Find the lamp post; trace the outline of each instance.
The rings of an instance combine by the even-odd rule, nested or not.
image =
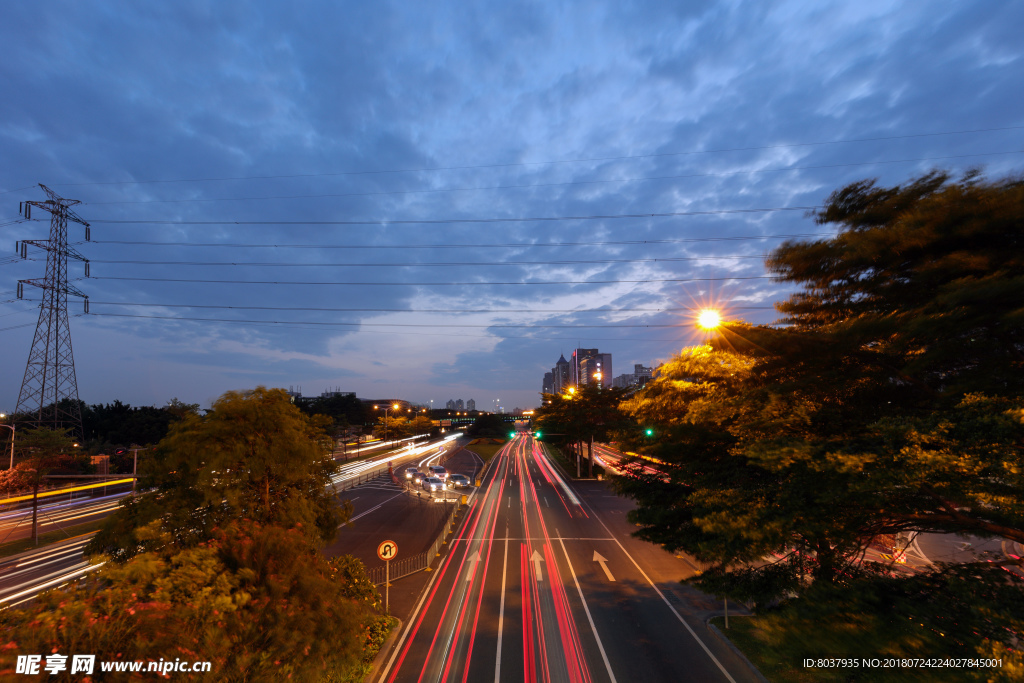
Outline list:
[[[391,409],[395,409],[396,410],[400,408],[400,404],[396,403],[385,408],[385,421],[384,425],[385,439],[386,444],[388,440],[388,414]],[[380,406],[374,405],[374,410],[379,409]]]
[[[0,424],[0,427],[5,427],[10,430],[10,469],[14,469],[14,425],[10,425]],[[4,413],[0,413],[0,421],[8,416]]]

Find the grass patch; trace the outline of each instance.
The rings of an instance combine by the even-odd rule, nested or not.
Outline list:
[[[65,527],[64,531],[59,530],[49,531],[39,535],[39,547],[65,540],[71,537],[87,534],[98,530],[104,525],[104,519],[91,522]],[[0,557],[6,557],[30,550],[36,547],[31,538],[25,538],[8,543],[0,544]]]
[[[462,447],[477,454],[486,464],[504,445],[504,443],[500,444],[473,444]]]
[[[556,464],[569,479],[577,479],[576,475],[577,467],[575,459],[567,452],[559,448],[548,443],[541,443],[550,460]],[[584,456],[580,468],[580,479],[591,479],[588,475],[589,471],[589,462],[584,449]],[[596,461],[593,468],[593,477],[605,476],[605,470]]]
[[[758,619],[754,617],[735,617],[730,619],[728,631],[724,627],[724,617],[715,617],[710,620],[747,658],[769,681],[792,681],[796,683],[813,683],[829,681],[844,681],[846,677],[837,671],[817,670],[804,669],[801,662],[784,661],[765,643],[759,637]]]

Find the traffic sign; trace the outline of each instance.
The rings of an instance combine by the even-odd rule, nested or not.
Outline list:
[[[377,553],[379,558],[384,561],[389,561],[395,558],[397,551],[397,546],[393,541],[387,540],[378,545]]]

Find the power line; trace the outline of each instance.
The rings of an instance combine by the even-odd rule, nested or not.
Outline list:
[[[328,322],[308,321],[284,321],[246,320],[223,318],[207,318],[105,313],[90,313],[89,315],[109,317],[207,322],[250,324],[254,323],[275,325],[280,324],[291,324],[295,322],[318,327],[370,327],[435,328],[514,329],[528,328],[533,329],[578,329],[601,328],[643,328],[660,329],[679,328],[679,324],[618,324],[540,325],[531,323],[517,324],[439,324],[417,323],[377,323],[332,321]]]
[[[702,173],[645,177],[529,184],[412,190],[294,195],[278,195],[243,197],[130,200],[95,202],[88,202],[93,206],[108,205],[242,201],[333,198],[379,196],[513,189],[530,189],[535,188],[634,182],[671,179],[675,180],[705,177],[727,177],[736,175],[805,170],[817,170],[874,165],[880,165],[981,157],[998,156],[1024,153],[1024,149],[1009,151],[890,160],[809,166],[797,166],[769,169],[759,169],[714,173]]]
[[[492,223],[546,222],[640,218],[658,218],[688,216],[718,215],[793,211],[810,211],[824,208],[820,205],[810,206],[708,210],[677,212],[658,212],[627,214],[601,214],[574,216],[536,217],[509,217],[442,219],[379,219],[312,221],[308,220],[292,221],[216,220],[205,221],[187,220],[131,220],[97,219],[91,220],[93,224],[172,225],[293,225],[306,226],[329,225],[348,225],[355,226],[378,225],[382,227],[393,225],[435,225]]]
[[[399,173],[409,173],[492,168],[508,168],[557,164],[616,161],[623,160],[711,154],[745,151],[762,151],[766,150],[894,140],[1017,130],[1024,128],[1024,126],[1001,127],[875,137],[853,138],[836,140],[742,147],[631,155],[523,162],[382,170],[367,170],[319,173],[249,176],[184,178],[160,180],[102,181],[79,183],[67,183],[55,185],[61,187],[109,185],[154,184],[240,180],[287,179]],[[0,193],[4,194],[34,188],[34,185]]]
[[[378,268],[399,267],[472,267],[568,265],[630,264],[668,262],[715,261],[725,259],[764,259],[764,255],[732,255],[726,256],[675,257],[630,259],[603,259],[528,261],[453,262],[346,263],[312,262],[241,262],[169,261],[118,260],[89,259],[92,264],[127,265],[157,265],[239,267],[366,267]]]
[[[499,308],[483,309],[454,309],[450,308],[438,309],[364,308],[307,307],[285,306],[244,306],[197,304],[175,304],[107,301],[91,301],[91,305],[103,305],[164,308],[187,308],[229,310],[296,311],[315,312],[395,313],[413,313],[472,314],[488,313],[492,314],[515,313],[560,314],[593,313],[644,313],[693,312],[693,307],[665,308],[617,308],[575,309],[503,309]],[[729,306],[730,310],[774,310],[774,306]]]
[[[774,276],[746,276],[695,278],[654,278],[635,280],[614,279],[610,280],[574,280],[525,282],[521,281],[499,282],[493,281],[431,282],[374,282],[370,281],[352,282],[336,281],[332,282],[314,281],[262,281],[240,280],[220,280],[176,278],[125,277],[119,276],[92,276],[91,280],[134,281],[221,284],[268,285],[316,285],[339,286],[487,286],[496,285],[564,285],[607,284],[633,284],[675,282],[720,282],[752,280],[774,279]]]
[[[834,232],[799,232],[791,234],[765,234],[718,238],[683,238],[676,240],[624,240],[607,242],[514,242],[503,244],[443,244],[421,245],[292,245],[270,244],[247,244],[236,242],[146,242],[123,240],[92,240],[91,245],[126,245],[146,247],[229,247],[233,249],[314,249],[318,250],[331,249],[525,249],[537,247],[618,247],[652,245],[669,245],[706,242],[740,242],[776,240],[790,240],[800,238],[828,238],[836,236]]]

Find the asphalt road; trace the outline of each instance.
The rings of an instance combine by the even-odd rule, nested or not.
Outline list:
[[[533,437],[520,435],[496,456],[480,491],[476,494],[450,549],[428,581],[420,599],[388,653],[376,679],[380,681],[647,681],[755,681],[755,674],[705,627],[704,618],[718,608],[708,597],[681,588],[677,582],[693,571],[691,566],[657,548],[630,538],[625,503],[611,496],[600,482],[566,484],[544,456]]]

